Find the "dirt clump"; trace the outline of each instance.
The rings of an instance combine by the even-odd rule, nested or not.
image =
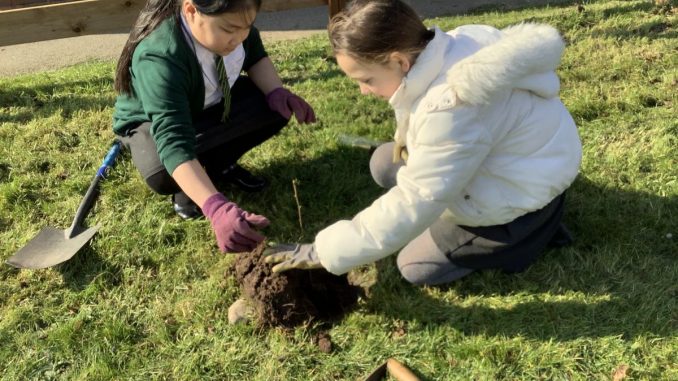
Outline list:
[[[316,322],[330,322],[339,319],[356,305],[361,287],[350,285],[346,275],[338,276],[332,274],[323,269],[309,270],[292,270],[277,274],[271,271],[272,265],[264,263],[262,254],[266,246],[262,244],[250,253],[238,255],[234,263],[234,271],[237,282],[240,284],[243,295],[253,307],[256,321],[260,326],[291,328],[305,323]]]
[[[330,335],[326,332],[320,332],[313,336],[313,341],[320,351],[324,353],[331,353],[333,349],[333,344]]]

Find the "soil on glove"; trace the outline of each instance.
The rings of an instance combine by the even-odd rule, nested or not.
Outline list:
[[[271,271],[272,265],[263,262],[263,252],[266,245],[262,244],[251,253],[238,255],[234,263],[235,276],[242,289],[243,295],[253,306],[258,324],[269,327],[276,326],[290,328],[309,322],[329,322],[339,319],[357,303],[360,287],[351,285],[345,275],[339,276],[334,275],[322,269],[312,270],[291,270],[283,273],[275,274]]]

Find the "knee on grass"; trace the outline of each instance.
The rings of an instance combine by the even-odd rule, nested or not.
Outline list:
[[[452,282],[462,278],[474,271],[473,269],[459,267],[448,261],[444,262],[433,260],[432,261],[417,259],[413,260],[401,252],[397,259],[397,266],[399,271],[405,280],[412,284],[421,286],[426,285],[440,285]]]
[[[414,285],[421,286],[434,286],[452,282],[458,279],[460,279],[473,272],[473,270],[452,265],[446,268],[442,268],[436,264],[416,263],[410,263],[402,264],[398,263],[398,269],[405,280]]]

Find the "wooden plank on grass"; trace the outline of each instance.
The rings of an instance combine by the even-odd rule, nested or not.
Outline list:
[[[0,12],[0,46],[93,34],[115,33],[128,32],[146,1],[142,0],[87,0],[26,8],[8,10]]]
[[[327,5],[330,17],[342,10],[345,6],[348,0],[262,0],[262,11],[277,11],[318,6]]]
[[[0,46],[18,44],[46,40],[95,34],[116,33],[128,33],[145,3],[145,0],[85,0],[83,1],[71,1],[62,3],[0,11]],[[316,6],[328,5],[332,16],[332,10],[342,6],[345,1],[335,0],[265,0],[262,6],[262,11],[275,11]]]
[[[262,11],[276,11],[287,10],[317,6],[327,5],[329,0],[262,0]]]
[[[50,3],[56,2],[57,1],[45,0],[0,0],[0,9],[5,9],[23,7],[29,6],[44,5]]]
[[[316,6],[327,5],[328,1],[333,2],[337,0],[262,0],[262,11],[275,11]],[[0,0],[0,9],[17,8],[23,8],[31,6],[47,5],[48,4],[73,2],[79,0]]]

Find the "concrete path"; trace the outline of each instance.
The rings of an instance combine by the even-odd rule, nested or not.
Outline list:
[[[117,59],[127,38],[127,33],[115,34],[93,35],[0,47],[0,76],[5,77],[56,69],[91,60],[113,60]],[[265,41],[271,41],[300,38],[319,33],[325,33],[328,18],[327,7],[324,6],[285,11],[260,13],[255,24],[262,32],[262,36]],[[510,8],[559,3],[564,1],[530,0],[406,0],[423,18],[461,14],[478,7],[495,4]]]

